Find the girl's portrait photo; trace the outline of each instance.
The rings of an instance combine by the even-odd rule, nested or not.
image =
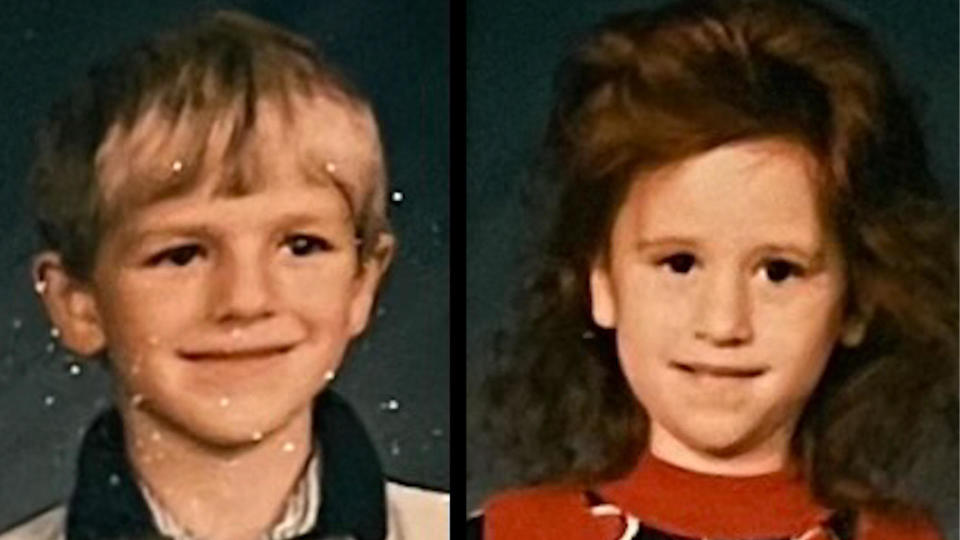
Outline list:
[[[948,2],[922,3],[784,0],[684,0],[668,2],[601,2],[581,7],[483,7],[477,2],[468,29],[468,112],[468,290],[469,539],[773,539],[820,540],[936,539],[957,537],[957,6]]]

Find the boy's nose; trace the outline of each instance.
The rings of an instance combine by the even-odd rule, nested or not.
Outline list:
[[[706,341],[716,346],[735,346],[747,343],[753,339],[752,314],[752,305],[749,289],[749,278],[734,272],[718,272],[708,275],[699,293],[694,320],[694,334],[697,339]]]
[[[220,283],[213,283],[213,289],[217,291],[213,299],[213,311],[215,319],[219,322],[244,321],[260,319],[271,316],[274,311],[273,298],[268,270],[261,265],[250,261],[233,260],[224,264],[214,279]]]

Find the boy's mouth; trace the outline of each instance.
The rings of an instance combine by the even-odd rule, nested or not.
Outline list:
[[[669,367],[694,375],[703,375],[722,378],[745,379],[757,377],[768,371],[767,367],[741,366],[729,366],[703,363],[699,362],[682,362],[672,361]]]
[[[273,345],[239,348],[213,348],[179,351],[180,356],[191,361],[225,361],[240,360],[261,359],[273,357],[285,354],[293,349],[296,345],[288,344]]]

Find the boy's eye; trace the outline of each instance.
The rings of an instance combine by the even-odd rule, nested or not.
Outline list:
[[[288,247],[291,253],[296,256],[301,257],[316,253],[331,251],[334,247],[329,241],[321,237],[300,234],[287,237],[284,241],[285,246]]]
[[[764,263],[763,270],[768,280],[773,283],[781,283],[792,277],[799,277],[803,275],[803,268],[799,265],[783,259],[773,259]]]
[[[203,251],[202,247],[196,244],[188,244],[164,250],[149,258],[146,263],[150,266],[158,266],[166,264],[170,264],[176,266],[185,266],[191,263],[197,257],[202,255]]]
[[[678,253],[665,257],[657,262],[658,265],[666,267],[670,272],[678,274],[687,274],[692,270],[696,262],[695,257],[689,253]]]

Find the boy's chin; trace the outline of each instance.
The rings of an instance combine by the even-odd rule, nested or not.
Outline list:
[[[270,407],[243,407],[239,405],[230,407],[207,407],[185,411],[172,410],[168,411],[158,410],[152,407],[145,407],[134,416],[147,416],[152,418],[142,418],[146,423],[164,427],[173,436],[189,440],[197,446],[206,447],[213,451],[240,450],[260,443],[286,431],[299,418],[308,425],[311,406],[311,401],[303,404],[289,404],[285,407],[275,403]],[[306,418],[299,417],[306,414]]]

